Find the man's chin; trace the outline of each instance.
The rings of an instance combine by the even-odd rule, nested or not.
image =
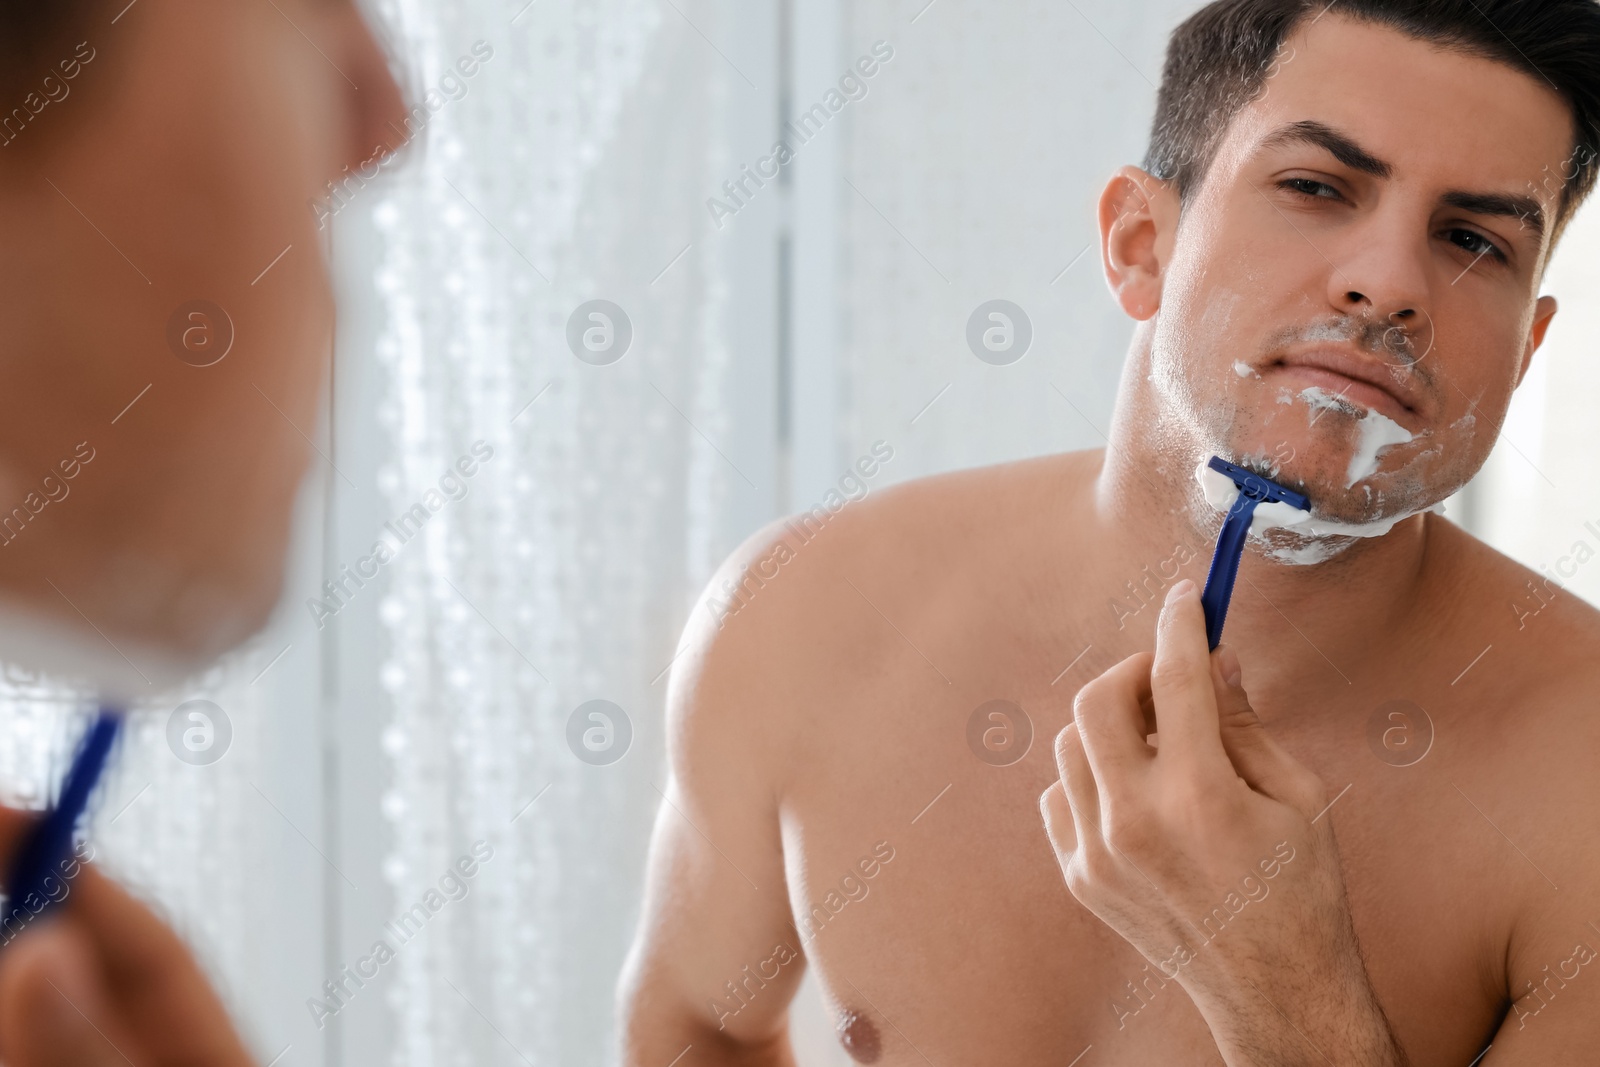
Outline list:
[[[147,700],[174,687],[203,670],[215,657],[194,648],[181,648],[151,635],[138,636],[96,628],[83,620],[43,613],[36,606],[0,599],[0,658],[8,668],[43,677],[106,703],[125,706],[140,700]]]
[[[146,587],[142,596],[114,595],[106,583],[79,589],[70,606],[52,593],[42,601],[17,595],[0,586],[0,662],[54,678],[69,686],[96,693],[103,700],[123,703],[151,698],[192,678],[266,627],[278,604],[284,579],[280,565],[267,572],[227,575],[191,574],[158,590]]]

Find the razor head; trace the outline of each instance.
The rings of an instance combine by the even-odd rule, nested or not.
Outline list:
[[[1302,511],[1311,511],[1310,502],[1306,496],[1283,487],[1255,472],[1225,461],[1218,457],[1212,457],[1208,464],[1211,469],[1227,476],[1240,490],[1242,495],[1261,503],[1283,503]]]

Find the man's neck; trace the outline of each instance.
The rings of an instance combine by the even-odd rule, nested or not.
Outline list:
[[[1223,636],[1262,682],[1287,684],[1313,677],[1343,677],[1353,683],[1361,662],[1386,636],[1401,633],[1415,615],[1429,543],[1427,515],[1419,515],[1401,522],[1385,537],[1359,539],[1319,565],[1292,565],[1269,559],[1256,538],[1247,543]],[[1195,466],[1206,457],[1176,455],[1183,427],[1165,426],[1141,370],[1125,375],[1101,468],[1092,491],[1101,541],[1123,569],[1143,575],[1140,564],[1167,560],[1180,545],[1195,557],[1183,572],[1203,584],[1223,517],[1204,504],[1194,477]],[[1153,642],[1154,611],[1138,621]]]

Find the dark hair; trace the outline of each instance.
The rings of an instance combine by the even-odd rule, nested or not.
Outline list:
[[[1557,237],[1572,213],[1596,185],[1600,124],[1600,3],[1595,0],[1333,0],[1215,0],[1178,26],[1170,40],[1144,169],[1157,178],[1174,182],[1184,202],[1199,188],[1229,121],[1263,90],[1286,40],[1304,20],[1327,11],[1389,27],[1426,42],[1499,62],[1547,83],[1569,104],[1574,124],[1573,151],[1561,174],[1547,178],[1561,185],[1561,201],[1552,231]]]

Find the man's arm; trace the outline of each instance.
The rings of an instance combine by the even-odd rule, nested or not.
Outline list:
[[[787,1033],[787,1010],[805,967],[789,909],[771,754],[781,748],[781,715],[772,675],[782,646],[768,639],[762,604],[720,621],[702,597],[686,627],[667,697],[669,778],[652,837],[641,925],[619,984],[623,1063],[630,1067],[667,1067],[692,1046],[683,1064],[792,1067]],[[724,577],[740,580],[743,549],[713,577],[710,590],[721,589]],[[745,546],[760,546],[760,533]]]
[[[1521,877],[1515,921],[1505,955],[1508,1009],[1479,1067],[1538,1067],[1595,1063],[1600,1039],[1600,851],[1593,846],[1593,831],[1600,808],[1600,782],[1591,771],[1597,738],[1591,720],[1592,670],[1566,683],[1554,703],[1579,710],[1564,717],[1528,714],[1536,699],[1515,711],[1531,720],[1552,718],[1562,726],[1555,730],[1528,728],[1527,749],[1536,757],[1521,763],[1505,781],[1521,786],[1507,812],[1515,812],[1514,823],[1502,818],[1501,825],[1531,860],[1513,867]]]
[[[1600,904],[1591,890],[1576,907],[1568,907],[1536,921],[1534,933],[1513,950],[1509,970],[1511,1005],[1479,1067],[1522,1067],[1593,1064],[1600,1039],[1600,941],[1591,925],[1591,916],[1600,916]]]

